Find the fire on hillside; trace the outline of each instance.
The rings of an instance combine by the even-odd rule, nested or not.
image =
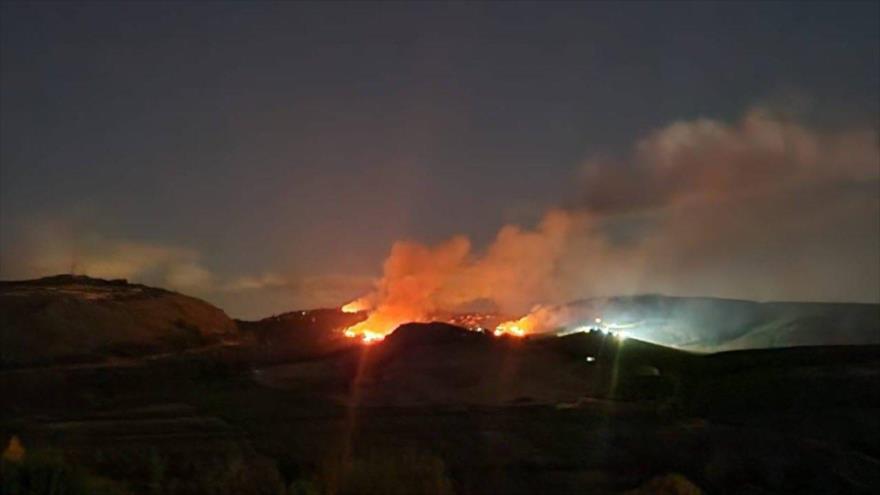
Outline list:
[[[530,313],[520,318],[511,318],[495,313],[460,313],[436,312],[423,318],[405,319],[397,319],[381,312],[371,312],[364,321],[344,329],[343,336],[354,339],[359,338],[365,344],[372,344],[381,341],[399,326],[410,322],[443,322],[458,326],[471,331],[490,334],[496,337],[506,337],[523,338],[534,334],[561,335],[578,332],[598,331],[622,339],[627,338],[625,329],[629,326],[606,321],[599,317],[558,326],[553,328],[547,327],[547,313],[552,310],[545,307],[537,307]],[[343,312],[354,313],[362,311],[353,309],[358,307],[356,301],[340,308]]]

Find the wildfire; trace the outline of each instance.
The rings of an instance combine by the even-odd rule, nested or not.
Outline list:
[[[345,337],[353,339],[358,339],[365,344],[370,344],[382,341],[385,337],[396,329],[400,325],[411,322],[426,321],[431,319],[413,317],[409,318],[401,318],[386,314],[381,311],[375,311],[364,321],[347,328],[342,332]],[[520,319],[499,324],[492,333],[496,337],[506,336],[519,337],[524,337],[530,332],[530,325],[527,316]],[[483,332],[485,327],[473,326],[465,326],[464,328],[476,332]],[[453,317],[445,320],[449,323],[461,325],[460,321]]]
[[[388,308],[379,308],[371,311],[366,319],[345,329],[343,333],[347,338],[360,338],[363,343],[372,343],[380,341],[402,324],[412,322],[425,321],[419,315],[402,312],[392,311]]]
[[[363,311],[370,309],[370,305],[362,298],[350,302],[344,305],[340,308],[342,312],[349,313],[355,313]]]
[[[368,344],[379,341],[384,340],[385,336],[386,335],[366,330],[362,334],[362,339],[364,343]]]
[[[363,344],[370,344],[384,340],[385,334],[380,333],[364,329],[355,330],[353,326],[343,331],[343,335],[348,338],[360,338]]]
[[[495,336],[499,336],[508,335],[516,337],[523,337],[531,331],[532,323],[528,315],[519,319],[501,323],[496,328],[493,332]]]
[[[531,315],[527,315],[517,320],[503,321],[499,324],[499,315],[495,313],[471,313],[457,314],[445,312],[437,312],[427,313],[405,304],[384,304],[374,307],[368,304],[361,298],[343,306],[341,310],[348,313],[364,311],[369,312],[366,319],[343,330],[343,336],[352,339],[358,339],[366,345],[381,341],[398,327],[404,324],[414,322],[443,321],[476,332],[488,332],[497,337],[506,336],[523,337],[535,330]]]

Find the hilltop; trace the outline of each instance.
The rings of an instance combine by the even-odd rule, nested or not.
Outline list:
[[[199,299],[162,289],[129,283],[124,280],[106,280],[74,275],[60,275],[33,280],[0,282],[0,366],[6,367],[58,362],[79,362],[100,360],[110,356],[137,356],[185,349],[210,343],[237,332],[235,323],[221,310]]]

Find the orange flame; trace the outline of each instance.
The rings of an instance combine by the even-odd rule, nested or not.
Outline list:
[[[365,329],[352,329],[355,327],[350,327],[343,332],[343,335],[348,338],[360,338],[363,344],[370,344],[384,340],[385,334],[380,333]]]
[[[498,335],[508,334],[516,336],[522,336],[530,334],[550,332],[565,326],[565,323],[572,320],[571,311],[564,307],[543,305],[537,305],[526,315],[518,319],[504,322],[500,324],[496,327],[495,334]],[[601,318],[597,318],[597,324],[601,322]]]
[[[355,313],[368,310],[370,307],[369,303],[363,298],[359,298],[344,305],[340,308],[342,312],[349,313]]]
[[[366,343],[370,343],[381,341],[384,337],[392,332],[399,326],[406,323],[425,321],[424,316],[416,312],[409,311],[404,308],[382,307],[371,311],[367,319],[349,327],[344,331],[344,335],[351,338],[360,337]]]
[[[362,334],[362,341],[367,344],[384,340],[385,336],[386,335],[366,330]]]
[[[532,322],[529,314],[517,320],[513,320],[501,323],[496,328],[493,333],[496,336],[508,335],[516,337],[523,337],[532,331]]]
[[[400,325],[411,322],[425,322],[433,319],[444,320],[478,331],[495,327],[496,320],[489,318],[462,320],[447,319],[441,315],[453,309],[470,307],[478,303],[488,303],[498,311],[521,310],[550,289],[549,279],[554,272],[563,247],[574,230],[578,215],[555,210],[546,214],[534,229],[525,229],[515,225],[508,225],[501,229],[490,246],[482,253],[473,253],[470,242],[465,236],[455,236],[444,242],[431,246],[405,241],[395,242],[384,263],[382,276],[370,293],[341,307],[344,312],[368,311],[367,320],[347,328],[347,333],[363,338],[367,331],[386,336]],[[509,325],[496,327],[500,334],[523,336],[536,330],[530,325],[518,324],[515,328]]]

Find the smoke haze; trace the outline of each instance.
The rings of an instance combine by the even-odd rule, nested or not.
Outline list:
[[[585,297],[647,293],[712,296],[763,300],[880,301],[880,157],[875,129],[816,130],[759,108],[750,110],[735,125],[708,119],[674,123],[650,134],[635,145],[629,157],[614,163],[589,161],[582,168],[583,194],[577,207],[549,210],[535,228],[504,225],[486,250],[475,251],[467,238],[459,236],[432,247],[409,241],[394,243],[375,290],[360,301],[360,306],[375,309],[364,327],[385,327],[395,321],[423,320],[437,310],[461,310],[488,301],[505,314],[520,314],[539,304],[558,303]]]

